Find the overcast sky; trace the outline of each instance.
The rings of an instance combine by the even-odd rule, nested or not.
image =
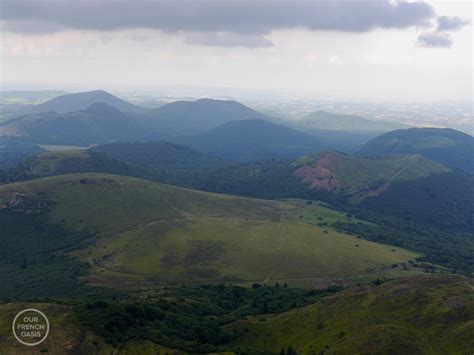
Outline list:
[[[1,80],[3,88],[28,89],[48,88],[73,90],[98,88],[111,90],[150,89],[171,85],[213,86],[310,93],[341,98],[427,100],[472,100],[473,91],[472,34],[472,1],[443,1],[439,2],[372,0],[351,1],[347,0],[272,0],[133,0],[2,0],[0,15],[2,33],[1,46]]]

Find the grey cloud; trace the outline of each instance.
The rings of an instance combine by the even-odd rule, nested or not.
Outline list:
[[[438,24],[437,31],[441,32],[446,31],[457,31],[462,29],[462,28],[470,23],[470,21],[462,19],[462,18],[456,16],[454,17],[445,16],[442,16],[438,17]]]
[[[417,45],[421,47],[432,48],[448,48],[452,46],[453,40],[450,34],[445,32],[429,32],[427,33],[421,33],[418,37]]]
[[[148,28],[171,32],[183,31],[193,33],[188,42],[195,43],[230,46],[230,45],[267,46],[272,43],[262,36],[278,29],[304,28],[312,30],[363,32],[378,28],[406,28],[412,26],[428,26],[436,15],[431,5],[423,2],[394,2],[390,0],[362,0],[358,1],[336,0],[203,0],[138,0],[134,1],[124,0],[2,0],[2,9],[0,16],[4,23],[4,30],[25,33],[45,33],[68,29],[76,29],[106,31],[135,28]],[[214,34],[217,32],[239,34],[234,36]]]

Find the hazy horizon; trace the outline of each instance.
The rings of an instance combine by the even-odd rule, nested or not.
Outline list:
[[[197,6],[191,2],[141,1],[132,4],[122,1],[88,2],[74,3],[62,1],[3,1],[1,14],[2,42],[2,90],[31,90],[52,89],[76,92],[98,89],[114,92],[160,90],[167,88],[186,88],[239,90],[313,96],[324,99],[407,102],[454,101],[472,102],[473,88],[471,2],[430,1],[426,2],[360,1],[305,1],[291,2],[279,1],[270,7],[267,1],[248,2],[240,1],[219,2],[208,0]],[[106,12],[104,19],[98,20]]]

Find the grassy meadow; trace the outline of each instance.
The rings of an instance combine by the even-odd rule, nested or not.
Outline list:
[[[134,178],[100,174],[69,174],[0,187],[0,197],[6,201],[12,192],[24,194],[26,199],[50,205],[48,220],[52,223],[77,232],[86,231],[96,237],[94,242],[71,253],[91,265],[89,282],[101,284],[110,279],[119,284],[129,281],[138,282],[272,282],[280,280],[295,282],[302,279],[306,283],[323,278],[364,276],[392,271],[391,264],[406,263],[419,255],[402,249],[366,241],[334,230],[330,225],[339,220],[350,221],[353,217],[318,204],[310,204],[300,201],[270,201],[216,194],[175,187]],[[417,274],[415,270],[407,270],[403,275]]]

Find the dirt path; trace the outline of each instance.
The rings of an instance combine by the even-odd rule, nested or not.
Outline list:
[[[369,191],[361,196],[361,200],[365,199],[365,198],[379,195],[381,192],[385,191],[396,178],[402,174],[405,170],[414,165],[419,161],[420,157],[421,156],[416,156],[416,160],[415,158],[414,161],[410,162],[403,167],[393,175],[385,180],[381,185],[374,190],[370,191]]]
[[[416,160],[415,158],[414,161],[408,164],[404,167],[401,169],[390,178],[386,181],[392,181],[401,174],[408,168],[414,165],[419,162],[420,156],[416,156]]]

